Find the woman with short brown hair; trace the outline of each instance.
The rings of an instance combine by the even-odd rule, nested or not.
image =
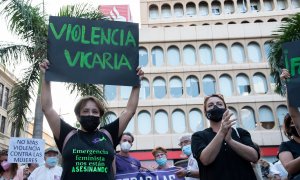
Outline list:
[[[208,120],[210,120],[210,127],[202,131],[198,131],[192,135],[192,150],[194,158],[197,160],[199,168],[200,179],[213,180],[255,180],[256,178],[250,162],[255,162],[260,158],[259,151],[252,141],[249,132],[241,128],[235,128],[231,127],[235,124],[236,119],[229,119],[233,115],[229,111],[222,95],[218,94],[214,94],[205,98],[204,105],[204,112]]]

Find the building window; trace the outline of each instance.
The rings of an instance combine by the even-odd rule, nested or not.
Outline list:
[[[188,16],[192,16],[196,15],[196,8],[194,3],[190,2],[188,4],[187,2],[186,9],[186,15]]]
[[[107,123],[110,123],[116,120],[117,118],[116,114],[113,112],[107,112],[105,115],[105,119]]]
[[[245,96],[250,94],[251,90],[248,76],[244,74],[239,74],[236,79],[237,79],[237,90],[240,95]]]
[[[231,52],[233,61],[236,63],[244,63],[245,61],[245,56],[244,47],[239,43],[234,43],[231,47]]]
[[[273,128],[275,123],[274,122],[274,117],[271,109],[267,106],[263,106],[259,108],[259,119],[262,127],[266,129],[271,129]]]
[[[227,47],[223,44],[218,44],[215,49],[215,51],[216,61],[220,64],[227,64],[228,62],[228,51]]]
[[[298,0],[291,0],[291,5],[293,9],[295,9],[300,7],[300,1]]]
[[[277,9],[280,10],[285,10],[287,7],[287,2],[286,2],[283,0],[277,0]]]
[[[185,132],[186,129],[185,116],[184,112],[182,110],[176,109],[178,110],[173,111],[172,116],[172,121],[173,129],[175,133],[181,133]]]
[[[278,105],[276,112],[280,127],[281,126],[282,126],[284,122],[284,118],[288,112],[288,110],[286,106],[284,105],[280,105],[279,107]]]
[[[152,61],[153,65],[157,67],[162,67],[160,66],[164,65],[164,58],[163,51],[161,47],[154,47],[152,50],[151,55],[152,53]]]
[[[188,45],[184,47],[183,51],[184,61],[186,65],[195,65],[196,63],[196,55],[195,48],[193,46],[189,45]]]
[[[1,82],[0,85],[0,108],[2,106],[3,102],[3,96],[4,86]]]
[[[247,11],[247,1],[245,0],[237,0],[237,6],[240,13],[246,13]]]
[[[186,90],[188,95],[194,97],[195,97],[199,96],[200,92],[199,83],[198,78],[195,76],[189,76],[186,80]]]
[[[121,98],[124,100],[128,100],[131,92],[132,87],[130,86],[120,86],[120,90]]]
[[[202,112],[200,110],[195,108],[196,109],[192,109],[189,113],[189,125],[192,131],[195,132],[203,130],[205,128],[203,118]]]
[[[161,98],[165,97],[166,93],[167,93],[166,88],[166,84],[164,79],[162,78],[156,78],[153,83],[154,92],[154,96],[157,98],[161,99]]]
[[[147,49],[141,47],[140,49],[139,47],[139,66],[143,67],[147,66],[148,62],[148,54]]]
[[[143,78],[141,82],[140,95],[139,93],[140,99],[145,99],[150,96],[150,87],[149,82],[145,77],[144,80]]]
[[[219,89],[221,94],[222,94],[226,97],[232,96],[233,92],[233,87],[232,78],[228,75],[222,75],[221,77],[220,75],[219,84],[220,89],[219,87]]]
[[[202,64],[212,64],[212,60],[213,58],[212,54],[212,50],[210,46],[208,45],[201,45],[199,51],[200,59]]]
[[[267,11],[272,11],[274,8],[273,0],[263,0],[264,4],[264,10]]]
[[[256,121],[254,112],[252,108],[245,106],[247,107],[243,107],[240,114],[241,114],[241,119],[243,127],[248,130],[254,130],[256,127]]]
[[[228,107],[228,108],[231,114],[232,112],[233,114],[230,118],[230,120],[235,119],[236,119],[236,124],[232,127],[240,127],[240,124],[238,116],[236,109],[232,107]]]
[[[3,100],[3,108],[6,109],[7,109],[8,105],[9,95],[9,89],[7,88],[5,88]]]
[[[250,0],[250,4],[251,12],[259,12],[261,10],[260,1],[258,0]]]
[[[2,116],[1,118],[0,131],[0,132],[4,134],[5,132],[6,118],[7,117]]]
[[[220,15],[221,13],[221,3],[218,1],[213,1],[212,4],[212,14],[215,15]]]
[[[229,0],[226,0],[224,3],[224,8],[225,14],[233,14],[234,12],[234,5],[233,1]]]
[[[124,132],[127,132],[134,133],[134,125],[135,123],[134,124],[134,120],[135,122],[134,117],[132,117],[127,126]]]
[[[158,7],[155,5],[151,5],[149,8],[149,15],[150,19],[157,19],[159,16]]]
[[[167,18],[171,17],[171,10],[170,5],[166,4],[163,4],[161,8],[163,9],[161,9],[162,15],[163,18]]]
[[[4,86],[1,82],[0,85],[0,106],[2,106],[3,102],[3,96]]]
[[[269,76],[270,84],[271,91],[274,92],[276,88],[276,84],[275,81],[274,76]]]
[[[178,3],[177,2],[174,6],[174,13],[176,17],[182,17],[184,15],[183,6],[182,4]]]
[[[269,54],[270,54],[271,46],[271,42],[265,42],[264,45],[264,51],[266,59],[268,60]]]
[[[183,89],[182,80],[180,78],[176,77],[172,77],[169,84],[170,88],[170,92],[171,96],[176,98],[181,97],[183,93]]]
[[[262,58],[262,56],[259,44],[255,42],[252,42],[248,44],[248,57],[250,61],[255,62],[261,62]]]
[[[178,66],[180,63],[180,57],[179,50],[176,46],[172,46],[168,48],[167,52],[168,60],[168,64],[174,66]]]
[[[208,7],[208,6],[207,2],[203,1],[202,0],[199,4],[199,11],[201,16],[207,16],[209,12]]]
[[[156,132],[158,132],[160,134],[164,134],[168,132],[169,123],[168,122],[168,114],[163,110],[158,110],[155,114],[154,120],[155,122],[155,128]]]
[[[253,79],[254,91],[258,94],[266,94],[268,90],[268,87],[266,79],[264,75],[260,73],[255,73],[253,77]]]
[[[215,88],[215,82],[216,82],[214,77],[210,75],[206,75],[203,79],[202,82],[202,86],[204,90],[205,95],[210,96],[208,95],[214,94],[216,93]]]
[[[140,134],[148,134],[150,133],[152,128],[151,121],[150,113],[147,111],[141,111],[138,115],[138,130]]]
[[[116,97],[117,91],[117,87],[114,85],[105,85],[104,88],[104,93],[106,100],[111,101],[115,99]]]

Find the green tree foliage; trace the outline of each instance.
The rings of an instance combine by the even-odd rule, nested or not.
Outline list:
[[[278,30],[274,31],[274,35],[275,37],[272,41],[271,43],[269,57],[268,57],[271,70],[271,76],[273,76],[276,84],[275,92],[282,95],[285,95],[285,88],[281,87],[283,86],[283,81],[282,83],[280,79],[281,69],[286,67],[285,66],[284,61],[282,54],[282,45],[286,42],[290,42],[295,41],[300,39],[300,13],[294,14],[296,15],[291,16],[285,20]]]
[[[2,42],[0,45],[0,63],[5,65],[10,64],[16,67],[26,62],[30,64],[29,68],[25,69],[24,74],[13,89],[9,101],[10,107],[9,105],[8,115],[10,120],[15,122],[17,126],[16,136],[20,136],[20,131],[23,127],[26,120],[26,115],[29,110],[29,102],[35,97],[37,97],[36,102],[37,102],[34,123],[40,127],[34,127],[34,134],[37,131],[41,132],[34,136],[41,139],[42,135],[42,128],[43,114],[39,103],[40,97],[40,93],[36,91],[37,88],[40,83],[40,76],[39,63],[47,57],[47,41],[48,15],[44,15],[41,9],[43,5],[32,6],[31,1],[19,0],[0,0],[0,15],[5,17],[10,31],[21,39],[23,43],[16,43]],[[62,7],[57,16],[77,17],[91,19],[100,19],[104,17],[99,11],[86,4],[82,4],[78,5],[70,5]],[[75,90],[80,96],[88,95],[92,95],[101,99],[105,102],[103,95],[102,88],[96,85],[90,84],[69,83],[65,86],[72,94]]]

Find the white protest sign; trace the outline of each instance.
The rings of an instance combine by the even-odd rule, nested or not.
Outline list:
[[[44,160],[44,153],[45,141],[42,139],[22,138],[11,137],[10,140],[8,155],[8,162],[13,163],[42,163]]]

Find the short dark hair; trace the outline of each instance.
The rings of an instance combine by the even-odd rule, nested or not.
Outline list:
[[[104,115],[106,107],[104,103],[102,102],[97,98],[93,96],[87,96],[83,97],[79,100],[75,106],[74,111],[76,116],[80,116],[80,110],[85,106],[88,101],[93,101],[96,105],[98,108],[100,113],[100,117],[102,117]]]
[[[204,113],[206,114],[207,111],[206,106],[208,100],[212,97],[216,97],[222,100],[222,101],[224,104],[226,110],[227,106],[225,102],[224,98],[222,94],[213,94],[204,98],[204,105],[203,103],[204,107]]]
[[[133,143],[134,141],[134,136],[129,132],[123,132],[122,137],[121,135],[121,139],[124,135],[130,136],[132,140]]]

